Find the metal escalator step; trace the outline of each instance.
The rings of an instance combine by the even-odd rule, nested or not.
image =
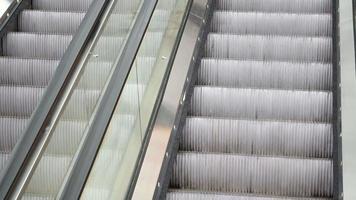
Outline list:
[[[309,90],[325,90],[332,91],[332,64],[318,63],[304,63],[282,62],[277,62],[269,61],[265,62],[261,61],[239,60],[206,59],[205,59],[202,59],[200,68],[198,72],[197,85],[203,85],[227,87],[265,88]]]
[[[97,159],[90,173],[91,175],[91,179],[96,180],[96,184],[87,184],[88,187],[97,188],[102,190],[109,189],[115,184],[115,180],[117,180],[111,175],[116,174],[116,173],[122,163],[122,159],[125,153],[125,151],[121,149],[120,151],[115,149],[100,149],[96,157]]]
[[[100,92],[99,90],[91,90],[79,89],[75,89],[72,93],[70,98],[62,115],[62,119],[70,121],[73,120],[88,121],[90,118],[95,108],[97,102],[99,98]]]
[[[206,54],[208,57],[219,58],[253,60],[259,60],[264,61],[269,60],[286,61],[319,62],[331,62],[332,48],[332,39],[329,37],[300,37],[278,36],[243,35],[211,34],[208,35],[206,47]]]
[[[65,12],[44,11],[38,10],[25,10],[20,13],[19,18],[18,27],[19,31],[24,32],[42,33],[51,34],[64,34],[73,35],[77,30],[81,22],[84,17],[85,13]]]
[[[3,41],[3,50],[5,56],[9,56],[25,58],[44,59],[52,59],[59,60],[64,53],[72,38],[72,35],[51,35],[43,34],[21,33],[16,33],[12,32],[7,34]]]
[[[137,67],[137,80],[131,79],[130,78],[129,83],[133,83],[137,82],[140,84],[146,85],[148,84],[155,66],[156,61],[156,57],[151,57],[143,56],[137,58],[134,63],[134,66]]]
[[[178,153],[176,162],[173,168],[173,175],[171,181],[172,188],[201,190],[215,192],[213,191],[240,193],[251,193],[264,195],[283,196],[310,197],[332,197],[333,193],[333,164],[332,160],[326,159],[296,159],[280,157],[265,157],[249,156],[230,154],[211,154],[187,152]]]
[[[132,25],[132,23],[135,17],[135,15],[131,14],[114,14],[109,17],[107,24],[103,31],[103,34],[108,35],[118,35],[116,34],[121,33],[125,34],[129,32]],[[147,31],[150,32],[159,32],[160,30],[162,33],[167,25],[170,14],[170,12],[166,10],[156,10],[153,14],[150,24],[148,27]]]
[[[175,9],[176,4],[178,4],[176,0],[166,0],[161,2],[160,1],[157,5],[157,8],[160,10],[170,10],[170,11]]]
[[[0,151],[0,177],[2,176],[2,172],[1,174],[3,168],[5,167],[7,159],[8,160],[10,156],[10,155],[9,153],[3,152]]]
[[[106,62],[92,59],[88,61],[86,69],[83,74],[78,84],[78,88],[83,89],[89,89],[102,90],[108,80],[109,76],[114,64],[110,62]],[[129,79],[127,83],[134,84],[147,84],[151,76],[152,71],[155,63],[156,57],[137,57],[137,58],[134,64],[137,68],[137,79]]]
[[[102,145],[103,149],[110,150],[122,149],[122,151],[125,151],[128,141],[132,136],[132,132],[135,124],[137,121],[138,115],[132,114],[122,114],[114,113],[112,117],[112,122],[108,128],[106,132],[106,138],[111,138],[106,140],[104,145]]]
[[[88,126],[87,121],[74,120],[68,121],[70,120],[60,120],[57,125],[50,142],[46,150],[46,153],[56,155],[54,154],[61,155],[74,155],[78,149],[80,143],[86,127]],[[117,128],[115,134],[116,138],[109,142],[115,143],[109,147],[115,148],[114,144],[118,144],[118,140],[123,143],[126,142],[125,136],[129,135],[128,131],[130,130],[128,126],[132,126],[134,119],[134,115],[121,115],[113,117],[113,122],[115,121]]]
[[[332,1],[328,0],[296,0],[292,1],[278,0],[217,0],[217,9],[222,10],[240,11],[244,12],[249,11],[277,12],[288,13],[331,13],[332,9]]]
[[[56,1],[50,0],[33,0],[32,5],[34,9],[42,10],[61,11],[83,12],[87,11],[93,1],[93,0],[57,0]],[[115,6],[114,11],[114,13],[132,13],[139,9],[140,4],[140,0],[135,0],[129,1],[123,0],[119,0],[115,3],[121,6]]]
[[[190,114],[194,116],[204,116],[219,117],[236,118],[259,119],[284,120],[320,122],[331,122],[332,118],[332,109],[333,97],[332,92],[304,91],[282,90],[249,89],[231,88],[207,87],[195,86],[190,107]]]
[[[134,21],[135,15],[133,14],[112,14],[108,19],[106,23],[106,25],[103,30],[103,34],[108,35],[116,35],[121,34],[125,35],[129,32],[132,25],[133,19]]]
[[[94,59],[89,59],[83,72],[80,79],[79,80],[77,88],[79,89],[88,90],[102,90],[109,77],[111,71],[113,66],[112,67],[113,63],[109,62],[102,61]]]
[[[0,116],[25,117],[29,117],[37,105],[42,96],[42,95],[45,90],[44,88],[20,87],[14,87],[0,86],[0,93],[2,94],[0,97]],[[92,112],[95,106],[97,100],[99,96],[99,91],[95,90],[75,90],[72,95],[72,100],[68,102],[67,108],[67,112],[63,113],[65,119],[86,119]]]
[[[124,88],[120,97],[120,102],[119,102],[121,106],[118,111],[118,113],[123,114],[128,114],[137,115],[139,105],[142,101],[143,96],[146,88],[146,85],[135,83],[137,84],[127,84]]]
[[[237,120],[229,119],[206,118],[198,117],[188,117],[181,136],[180,145],[180,150],[185,151],[214,152],[229,153],[246,154],[280,156],[302,157],[325,158],[332,158],[333,134],[332,124],[318,123],[299,123],[280,121]]]
[[[246,194],[223,193],[216,193],[201,191],[179,190],[170,190],[167,195],[167,200],[330,200],[333,198],[301,198],[291,197],[283,196],[285,197],[271,196],[262,196]]]
[[[75,154],[77,150],[81,140],[84,133],[85,128],[87,125],[85,121],[75,120],[67,121],[63,120],[59,120],[56,126],[56,128],[52,135],[51,139],[46,149],[46,153],[48,154],[55,155],[73,155]]]
[[[331,14],[300,14],[278,13],[249,12],[231,12],[219,11],[214,13],[212,20],[212,31],[214,32],[234,34],[245,34],[268,35],[285,35],[294,36],[298,35],[303,36],[331,36],[332,28],[332,18]]]
[[[149,32],[145,34],[143,41],[141,44],[140,49],[138,52],[138,56],[140,56],[145,57],[143,56],[150,57],[157,57],[157,55],[161,46],[161,44],[163,37],[164,33],[162,32]]]
[[[119,52],[122,50],[124,42],[127,40],[123,37],[111,36],[100,37],[97,43],[95,48],[92,53],[93,57],[99,61],[107,61],[114,62]],[[163,34],[164,33],[158,32],[148,32],[145,36],[146,38],[140,47],[140,50],[137,55],[141,57],[156,57],[156,53],[157,54],[160,47],[160,41],[162,40]]]
[[[21,200],[55,200],[55,197],[50,195],[42,195],[28,194],[24,194],[26,195],[22,196]]]
[[[93,60],[114,62],[118,54],[121,50],[125,41],[125,38],[116,36],[104,36],[99,38],[94,49],[93,50],[92,54],[94,58],[92,59],[95,59]]]
[[[76,1],[70,0],[54,0],[56,1],[50,0],[32,0],[32,8],[35,9],[42,10],[61,11],[68,11],[79,12],[83,12],[87,11],[90,5],[93,1],[94,0],[74,0]]]
[[[51,79],[54,72],[59,62],[60,61],[52,60],[30,59],[26,59],[10,57],[0,57],[0,85],[19,86],[29,86],[44,87],[48,84]]]
[[[36,194],[37,196],[41,196],[55,194],[61,186],[62,184],[72,159],[70,155],[58,155],[44,154],[42,158],[37,167],[37,169],[34,173],[26,189],[25,196],[29,194]]]
[[[63,119],[68,120],[85,120],[89,121],[90,117],[91,117],[97,103],[101,94],[99,90],[77,89],[73,91],[71,98],[68,102],[65,110],[62,115],[63,115]],[[120,114],[137,114],[137,109],[138,103],[141,99],[138,99],[138,94],[140,98],[142,98],[145,89],[145,85],[139,84],[128,84],[124,89],[121,95],[120,100],[123,105],[121,111],[124,111]]]
[[[22,87],[18,86],[19,87],[0,86],[0,116],[23,117],[21,118],[29,117],[35,108],[36,108],[37,104],[41,98],[45,88],[26,87]]]
[[[110,197],[111,191],[110,191],[106,189],[99,189],[96,187],[92,187],[86,186],[82,194],[81,195],[81,199],[90,200],[101,200],[108,199]]]
[[[29,120],[28,118],[16,118],[4,117],[0,117],[0,129],[2,132],[0,135],[0,152],[5,152],[10,153],[13,148],[18,140],[22,135],[23,132],[26,127]]]
[[[141,5],[141,1],[139,0],[134,0],[130,1],[124,0],[118,0],[116,4],[121,6],[115,6],[113,10],[114,13],[136,13]]]
[[[81,138],[82,134],[81,132],[86,125],[86,124],[78,120],[78,121],[58,121],[56,132],[54,132],[50,144],[47,149],[48,154],[49,153],[66,154],[70,153],[74,153],[79,142]],[[26,126],[29,121],[29,118],[6,118],[0,117],[0,130],[4,131],[0,136],[0,152],[5,152],[10,153],[16,144],[20,137],[21,137]],[[58,134],[57,131],[61,131],[62,134]]]
[[[125,0],[118,0],[117,3],[121,6],[115,6],[114,10],[112,11],[115,13],[136,13],[136,11],[138,11],[140,6],[142,2],[141,0],[133,0],[129,1]],[[176,3],[176,0],[164,0],[166,1],[159,2],[157,3],[156,8],[158,10],[173,10]]]

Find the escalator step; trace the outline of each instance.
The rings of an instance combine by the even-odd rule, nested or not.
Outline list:
[[[40,196],[32,194],[26,194],[20,199],[23,200],[55,200],[55,197],[54,196],[46,195],[42,195]]]
[[[190,189],[215,192],[214,191],[241,193],[249,193],[280,196],[317,197],[332,197],[333,175],[333,165],[332,160],[324,159],[298,159],[279,157],[263,157],[228,154],[212,154],[188,152],[178,152],[176,163],[173,168],[173,174],[171,182],[171,188]]]
[[[132,20],[136,17],[132,14],[114,14],[109,17],[109,18],[106,26],[103,31],[103,34],[108,35],[117,35],[118,33],[122,33],[124,34],[130,31],[131,25]],[[150,25],[149,24],[147,32],[155,32],[164,31],[164,30],[167,25],[170,14],[170,12],[166,10],[156,10],[153,14]]]
[[[0,151],[0,177],[2,176],[2,172],[1,174],[3,168],[5,167],[7,159],[8,160],[10,156],[10,155],[11,154],[7,153]]]
[[[234,59],[248,59],[265,61],[266,60],[310,62],[331,62],[332,42],[331,37],[299,37],[277,36],[238,35],[215,34],[212,33],[208,35],[206,53],[207,57]]]
[[[30,59],[24,59],[12,57],[0,57],[0,85],[19,86],[31,86],[44,87],[48,84],[51,79],[54,72],[59,62],[60,61],[52,60]]]
[[[304,36],[331,36],[332,28],[332,16],[329,14],[300,14],[278,13],[249,12],[230,12],[220,11],[214,13],[212,21],[212,31],[214,32],[236,34],[245,34],[268,35],[282,35],[297,36],[295,35]]]
[[[198,74],[198,80],[196,84],[201,85],[225,87],[243,87],[250,88],[281,89],[317,90],[323,90],[332,91],[332,64],[316,63],[303,63],[281,62],[266,62],[260,61],[238,60],[208,59],[202,59]]]
[[[10,153],[16,144],[19,138],[22,134],[29,120],[28,118],[7,118],[1,117],[0,120],[0,130],[2,130],[2,134],[0,134],[0,152],[5,152]]]
[[[263,121],[241,120],[194,117],[188,117],[182,133],[180,144],[180,150],[185,151],[214,152],[227,153],[266,155],[299,157],[332,158],[333,133],[332,124],[314,123],[297,123],[278,121]]]
[[[67,155],[54,155],[44,154],[43,157],[39,163],[36,170],[33,175],[26,189],[26,193],[33,194],[40,196],[56,194],[58,188],[60,188],[62,184],[66,174],[68,168],[71,162],[71,157]]]
[[[64,53],[72,38],[72,36],[68,35],[55,35],[39,34],[23,33],[17,32],[19,33],[8,33],[4,40],[3,47],[4,55],[9,56],[25,58],[44,59],[52,59],[59,60]]]
[[[18,25],[19,31],[24,32],[42,33],[51,34],[66,34],[71,35],[75,33],[84,17],[85,13],[63,12],[46,11],[36,10],[25,10],[20,13]]]
[[[31,114],[36,107],[39,100],[40,100],[45,89],[44,88],[26,87],[16,87],[0,86],[0,116],[4,116],[21,117],[25,118],[26,117],[30,117]]]
[[[100,90],[89,90],[75,89],[72,93],[71,97],[66,106],[66,108],[62,115],[62,119],[69,120],[80,120],[82,121],[89,120],[95,108],[98,99],[100,94]]]
[[[176,190],[172,190],[168,192],[167,196],[167,200],[330,200],[333,198],[299,198],[289,197],[283,196],[285,197],[269,196],[260,196],[244,194],[222,193],[212,193],[206,192],[200,191],[202,192],[196,191],[198,192],[186,190],[182,191]]]
[[[193,94],[190,109],[190,114],[194,116],[203,116],[222,117],[237,118],[260,119],[272,119],[301,121],[320,122],[331,122],[332,118],[332,92],[304,91],[282,90],[247,89],[233,88],[205,87],[195,86]]]
[[[84,131],[87,126],[88,125],[86,121],[76,120],[65,120],[61,119],[58,123],[54,132],[53,133],[52,138],[45,152],[52,155],[74,155],[76,152],[80,143],[83,138]],[[110,142],[117,144],[118,140],[123,143],[128,141],[124,138],[129,136],[128,132],[133,123],[133,115],[121,115],[113,117],[113,120],[119,128],[115,130],[120,132],[115,132],[116,138]],[[117,147],[113,145],[108,146],[113,149]]]
[[[274,12],[289,13],[331,13],[332,7],[332,1],[328,0],[295,0],[291,1],[279,0],[217,0],[217,10],[228,10],[241,12],[252,11]]]
[[[43,10],[60,11],[66,11],[79,12],[83,12],[87,11],[90,5],[93,1],[94,0],[74,0],[76,1],[70,0],[55,0],[57,1],[49,0],[32,0],[32,5],[33,9]]]

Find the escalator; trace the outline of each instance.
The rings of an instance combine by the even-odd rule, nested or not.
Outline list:
[[[25,9],[19,14],[17,32],[8,32],[2,40],[2,55],[0,58],[0,135],[0,170],[2,169],[19,138],[25,129],[31,115],[39,102],[46,87],[50,81],[62,56],[79,26],[92,0],[75,1],[65,0],[58,1],[42,0],[34,0],[32,3],[32,9]]]
[[[235,200],[310,199],[341,199],[340,154],[338,114],[339,106],[336,23],[336,3],[331,0],[133,0],[32,0],[30,7],[21,11],[16,19],[16,27],[2,38],[0,64],[0,183],[0,198],[37,200],[44,199],[152,199],[178,200],[183,199]],[[38,129],[30,130],[42,108],[42,103],[47,101],[50,86],[55,85],[60,69],[67,61],[70,69]],[[81,40],[81,28],[90,30],[77,52],[72,49],[72,44]],[[26,152],[20,152],[30,134],[35,134]],[[12,166],[15,172],[9,176]],[[88,27],[91,18],[94,22]],[[153,187],[153,192],[146,194]]]
[[[201,53],[202,57],[193,74],[193,84],[188,91],[190,97],[182,110],[187,110],[187,116],[182,119],[178,134],[178,151],[171,168],[165,169],[168,173],[165,178],[169,180],[169,187],[165,197],[170,200],[235,199],[241,200],[294,199],[339,199],[336,189],[338,187],[337,165],[335,161],[338,154],[335,143],[336,132],[335,119],[337,72],[334,62],[336,52],[334,47],[336,36],[333,31],[333,6],[337,5],[330,0],[218,0],[213,3],[210,23],[206,40]]]
[[[156,64],[165,61],[169,55],[159,55],[170,53],[169,48],[171,44],[166,41],[169,35],[174,38],[175,26],[169,25],[169,21],[180,15],[174,12],[177,0],[154,1],[134,0],[102,0],[98,1],[86,0],[34,0],[26,10],[18,6],[13,14],[15,29],[10,28],[2,39],[0,68],[0,199],[67,199],[68,185],[78,173],[72,173],[76,167],[87,143],[98,141],[93,158],[98,157],[99,166],[106,169],[95,172],[87,187],[83,182],[75,192],[83,190],[83,199],[109,199],[115,191],[112,188],[116,178],[113,174],[103,175],[99,173],[114,172],[123,165],[121,159],[125,154],[127,144],[134,134],[132,130],[138,121],[143,126],[144,122],[140,121],[137,109],[146,94],[146,87],[153,93],[161,87],[159,82],[151,87],[153,72],[158,70]],[[101,107],[106,107],[104,95],[110,92],[117,92],[119,96],[112,100],[121,102],[124,107],[123,111],[114,115],[111,121],[114,127],[107,137],[113,137],[99,149],[101,139],[95,140],[87,139],[95,122],[102,119]],[[47,114],[41,106],[51,101],[51,91],[66,67],[70,68],[62,85],[57,86],[58,91]],[[40,115],[45,115],[38,130],[32,129],[37,119]],[[112,81],[117,74],[124,81],[122,85]],[[96,182],[102,183],[100,177],[108,177],[102,186]],[[31,1],[16,1],[20,6]],[[159,80],[159,73],[155,73],[155,81]],[[84,176],[85,180],[89,176],[90,169]],[[110,162],[112,165],[102,164],[103,161]],[[83,35],[84,30],[88,30],[87,36]],[[106,130],[99,133],[105,136]],[[132,178],[128,177],[125,181],[129,182]],[[122,190],[126,190],[125,186],[121,184]],[[121,72],[126,66],[128,71]],[[132,60],[126,60],[131,54]],[[132,48],[128,55],[127,48]],[[91,166],[94,161],[84,166]],[[119,88],[113,90],[112,85]],[[28,147],[28,151],[21,152]],[[125,60],[126,65],[121,63]],[[98,131],[93,134],[99,135]]]

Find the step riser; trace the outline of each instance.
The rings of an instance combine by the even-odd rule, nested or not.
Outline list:
[[[292,1],[278,0],[262,0],[264,1],[258,0],[217,0],[217,9],[222,10],[227,10],[243,12],[251,11],[270,12],[294,13],[331,13],[332,9],[332,0],[296,0]]]
[[[331,122],[332,118],[332,93],[328,92],[312,92],[294,91],[272,90],[241,89],[225,88],[195,87],[192,98],[190,108],[190,114],[194,116],[205,116],[231,118],[263,119],[280,120],[308,121],[311,122]]]
[[[331,15],[314,15],[292,14],[257,13],[247,13],[225,12],[215,12],[212,21],[212,31],[214,32],[234,34],[245,34],[268,35],[304,36],[331,36],[332,30],[332,23]]]
[[[208,193],[200,192],[202,193],[196,192],[197,193],[189,192],[172,191],[167,194],[167,200],[330,200],[333,198],[302,198],[282,197],[265,197],[259,196],[249,195],[243,196],[245,195],[224,194],[216,194]]]
[[[332,124],[309,124],[297,123],[257,121],[229,120],[201,118],[187,118],[180,143],[180,150],[185,151],[214,152],[225,153],[284,156],[317,158],[332,158],[332,149],[333,139]]]
[[[225,60],[207,59],[203,59],[198,74],[198,78],[197,85],[203,85],[225,87],[250,88],[283,89],[315,90],[325,90],[332,91],[332,65],[330,64],[310,63],[312,64],[300,63],[272,62],[244,61]]]
[[[4,39],[3,50],[4,55],[7,56],[17,57],[24,58],[47,59],[52,59],[59,60],[64,53],[72,38],[72,36],[66,35],[68,36],[62,35],[40,35],[21,33],[9,33]]]
[[[332,42],[331,38],[308,38],[286,37],[252,36],[254,35],[243,36],[233,35],[209,34],[206,46],[206,56],[214,58],[236,59],[247,60],[257,60],[264,61],[268,60],[275,61],[314,62],[330,63],[332,58]]]
[[[310,197],[314,196],[325,197],[332,197],[333,175],[333,165],[331,160],[306,160],[266,157],[254,157],[214,154],[179,153],[173,169],[173,174],[171,184],[173,188],[192,189],[206,191],[216,191],[238,193],[251,193],[278,196],[289,196]]]
[[[26,10],[21,13],[19,17],[19,31],[26,32],[53,34],[64,34],[73,35],[77,30],[81,22],[85,15],[85,13],[79,13],[57,12],[48,12],[38,11]]]

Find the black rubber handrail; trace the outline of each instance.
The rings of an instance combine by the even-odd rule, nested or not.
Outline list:
[[[49,84],[40,102],[32,116],[26,129],[19,141],[16,145],[10,158],[7,164],[3,170],[3,175],[0,181],[0,199],[5,199],[10,194],[16,185],[16,181],[26,165],[26,162],[31,154],[31,151],[35,148],[36,141],[43,131],[51,117],[51,113],[54,111],[68,80],[71,78],[71,75],[75,68],[91,36],[96,31],[96,26],[99,22],[105,9],[110,1],[111,0],[95,0],[91,5],[81,24],[68,47],[55,72],[51,82]],[[15,11],[12,13],[17,13],[20,11]],[[29,2],[25,0],[21,2]],[[21,9],[20,5],[17,9]]]
[[[110,122],[116,106],[125,85],[125,83],[130,72],[140,46],[156,6],[158,0],[143,0],[143,3],[130,34],[124,47],[105,92],[101,101],[98,107],[97,113],[87,132],[87,137],[80,152],[61,195],[60,199],[64,200],[73,199],[79,199],[99,149],[106,132],[108,126]]]

